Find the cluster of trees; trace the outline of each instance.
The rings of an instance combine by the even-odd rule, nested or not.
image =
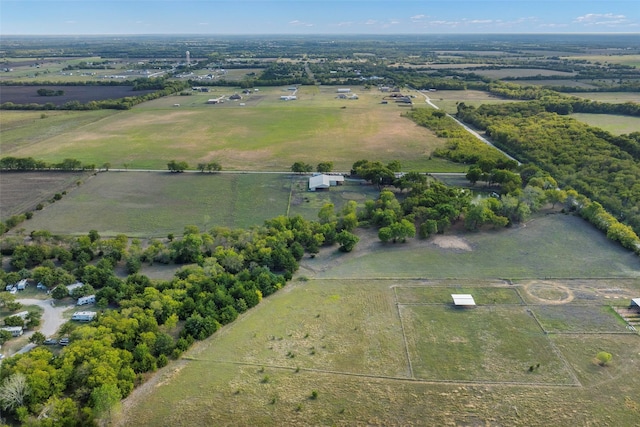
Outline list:
[[[64,95],[65,92],[62,90],[58,90],[42,88],[37,90],[37,94],[40,96],[60,96]]]
[[[497,163],[509,161],[503,154],[477,139],[468,132],[462,128],[452,119],[448,117],[442,111],[424,108],[414,108],[404,114],[405,117],[409,118],[418,124],[428,128],[435,132],[438,137],[447,139],[445,148],[439,148],[434,151],[433,156],[445,158],[458,163],[475,164],[481,160],[490,160]],[[464,106],[464,103],[459,104]]]
[[[522,160],[535,164],[558,180],[561,186],[571,189],[599,203],[618,220],[632,227],[636,233],[640,232],[640,173],[638,145],[640,141],[640,133],[617,137],[569,118],[550,113],[531,103],[513,103],[501,105],[483,106],[476,108],[466,106],[459,108],[459,114],[462,119],[485,130],[496,145],[508,151]]]
[[[189,168],[188,162],[184,161],[180,161],[172,160],[167,163],[168,170],[173,173],[179,173],[183,172]]]
[[[51,169],[66,171],[89,170],[95,170],[95,164],[84,164],[79,160],[73,158],[69,158],[57,163],[48,163],[44,161],[31,158],[33,157],[22,158],[8,156],[0,158],[0,170],[14,170],[18,171],[37,170],[53,170]]]
[[[295,173],[311,173],[314,169],[312,165],[301,161],[296,161],[298,162],[293,163],[289,170]],[[333,162],[329,161],[325,161],[317,164],[316,171],[320,173],[327,173],[333,171]]]
[[[11,256],[12,272],[0,271],[0,287],[26,277],[55,289],[53,297],[65,298],[69,295],[65,286],[78,280],[86,285],[74,293],[75,297],[95,292],[98,307],[102,309],[95,321],[81,326],[67,322],[58,334],[70,338],[70,344],[55,357],[45,346],[4,360],[0,368],[0,405],[22,422],[31,425],[83,425],[100,416],[141,382],[144,374],[155,370],[177,357],[195,341],[206,338],[269,295],[284,286],[298,268],[298,263],[305,254],[316,255],[321,246],[339,244],[342,251],[351,251],[359,240],[351,231],[358,225],[356,202],[351,202],[338,213],[331,204],[323,206],[318,221],[308,221],[299,216],[275,218],[249,230],[218,228],[203,233],[196,226],[186,226],[182,237],[164,242],[155,240],[145,247],[137,240],[131,242],[123,235],[104,240],[95,230],[75,238],[62,238],[45,231],[32,233],[29,245],[19,238],[8,238],[2,243],[3,254]],[[152,280],[138,273],[141,264],[154,262],[183,264],[172,280]],[[25,385],[20,398],[3,400],[18,379]],[[124,266],[131,273],[125,279],[115,274],[116,266]]]

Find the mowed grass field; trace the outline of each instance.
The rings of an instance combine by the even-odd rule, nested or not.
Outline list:
[[[492,259],[484,273],[492,278],[446,277],[459,266],[464,271],[476,262],[459,258],[460,251],[442,247],[425,252],[418,246],[410,251],[420,254],[429,278],[410,279],[397,272],[410,268],[398,258],[368,278],[343,275],[347,265],[358,270],[357,263],[369,266],[380,258],[366,235],[353,253],[343,255],[334,250],[323,250],[316,258],[303,260],[304,280],[295,280],[207,340],[200,343],[125,400],[117,425],[192,426],[221,425],[395,425],[498,425],[543,426],[578,425],[636,425],[640,408],[640,381],[636,374],[640,368],[640,337],[626,329],[607,306],[613,298],[619,304],[640,291],[638,260],[619,260],[620,252],[588,233],[582,242],[573,240],[589,225],[573,223],[573,217],[557,215],[533,222],[516,234],[479,232],[492,242],[491,250],[511,247],[514,238],[525,248],[541,245],[540,252],[550,250],[541,243],[551,239],[574,241],[573,250],[563,256],[564,263],[586,266],[596,258],[627,265],[618,278],[604,278],[612,273],[604,263],[594,266],[589,273],[603,279],[500,280],[514,259]],[[534,271],[541,277],[557,275],[556,265],[542,266],[535,260],[538,252],[517,261],[523,271]],[[453,309],[451,293],[471,293],[479,306],[473,309]],[[610,365],[603,368],[593,362],[598,351],[608,351],[614,356]],[[488,249],[476,243],[471,251],[487,255]],[[391,257],[396,247],[384,251]],[[558,229],[566,229],[560,239]],[[436,249],[442,257],[432,256]]]
[[[429,97],[431,101],[441,109],[450,114],[455,114],[457,111],[457,107],[458,103],[463,102],[467,105],[469,105],[477,107],[483,104],[501,103],[508,102],[515,102],[511,100],[502,99],[487,92],[474,90],[457,91],[453,90],[441,90],[434,92],[425,92]],[[423,97],[423,96],[420,96],[413,101],[419,106]]]
[[[195,225],[204,231],[216,226],[235,228],[248,228],[280,215],[299,215],[312,220],[316,219],[320,208],[326,203],[333,203],[339,211],[348,201],[354,200],[363,208],[365,200],[377,197],[378,193],[377,187],[347,180],[344,186],[333,187],[328,191],[308,192],[308,176],[287,174],[251,173],[224,173],[214,174],[197,172],[178,174],[166,172],[116,172],[110,171],[101,173],[83,180],[80,186],[72,186],[61,200],[47,206],[41,211],[36,211],[32,219],[21,224],[26,232],[45,229],[57,234],[83,234],[93,229],[105,236],[123,234],[133,237],[164,237],[171,233],[179,235],[186,225]],[[27,177],[38,174],[20,174]]]
[[[32,125],[25,127],[12,126],[3,131],[2,155],[37,158],[50,162],[58,162],[66,158],[76,158],[84,163],[99,166],[108,163],[114,168],[165,169],[169,160],[186,161],[193,169],[201,162],[218,161],[227,170],[287,171],[296,160],[315,165],[322,161],[333,161],[336,170],[348,171],[354,162],[361,159],[399,160],[406,170],[431,171],[460,171],[464,169],[461,165],[430,159],[432,151],[444,143],[428,130],[400,116],[404,109],[395,104],[381,105],[382,92],[353,87],[360,98],[356,100],[338,100],[336,87],[302,86],[296,93],[297,101],[281,101],[280,96],[294,93],[286,88],[264,88],[239,101],[227,101],[220,105],[207,104],[207,99],[232,95],[240,89],[214,88],[213,92],[163,98],[142,104],[128,111],[101,113],[72,113],[64,123],[62,118],[44,118],[34,123],[32,113],[26,113]],[[9,119],[12,123],[20,122],[20,113],[13,113]],[[54,130],[47,129],[47,122],[54,126]],[[63,133],[60,126],[67,126]]]
[[[576,113],[571,115],[571,117],[588,125],[597,127],[616,135],[629,134],[635,132],[640,132],[640,117],[634,117],[606,114],[598,114]]]

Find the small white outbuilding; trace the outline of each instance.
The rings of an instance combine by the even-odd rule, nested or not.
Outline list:
[[[468,294],[451,294],[455,306],[458,307],[472,307],[476,306],[476,304],[472,295]]]
[[[309,178],[309,191],[315,191],[318,189],[326,189],[332,186],[341,185],[344,181],[344,176],[340,175],[333,175],[319,174],[313,176]]]

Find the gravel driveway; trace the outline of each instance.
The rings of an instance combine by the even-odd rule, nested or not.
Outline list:
[[[47,337],[54,335],[60,327],[63,324],[68,320],[63,317],[64,311],[74,306],[73,304],[61,305],[53,299],[48,299],[44,300],[38,299],[17,299],[16,301],[24,305],[36,305],[42,307],[44,310],[41,320],[40,332]]]

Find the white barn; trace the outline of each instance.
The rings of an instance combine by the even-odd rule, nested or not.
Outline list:
[[[313,176],[309,178],[309,191],[315,191],[318,189],[326,189],[332,186],[341,185],[344,181],[344,176],[340,175],[331,175],[319,174]]]

